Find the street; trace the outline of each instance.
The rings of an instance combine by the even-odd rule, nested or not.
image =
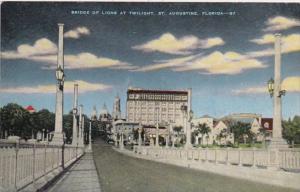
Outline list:
[[[93,146],[94,158],[99,176],[101,188],[104,192],[122,192],[126,191],[135,192],[185,192],[251,192],[269,192],[267,191],[278,192],[289,191],[291,192],[296,190],[289,189],[251,182],[218,175],[206,172],[196,171],[191,169],[158,163],[146,160],[138,159],[121,154],[113,150],[111,145],[106,144],[101,140],[96,140]]]

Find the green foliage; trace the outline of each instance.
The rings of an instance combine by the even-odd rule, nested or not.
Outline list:
[[[25,136],[25,132],[28,133],[28,132],[30,128],[30,123],[34,123],[27,120],[29,120],[29,113],[22,107],[14,103],[9,103],[1,109],[1,115],[0,113],[1,123],[1,134],[3,138],[5,136],[5,132],[9,135],[15,135],[20,136],[24,138],[25,137],[29,135],[27,134]]]
[[[195,128],[196,128],[194,132],[196,133],[194,134],[198,134],[196,135],[201,134],[202,136],[201,141],[203,145],[204,138],[206,138],[207,144],[208,146],[208,135],[211,131],[210,127],[206,125],[208,124],[205,123],[201,124],[200,122]],[[203,136],[207,135],[206,136],[206,137]]]
[[[246,138],[247,138],[251,141],[253,140],[254,136],[254,135],[251,131],[251,125],[248,123],[244,123],[239,121],[235,121],[230,123],[230,128],[232,131],[234,135],[234,140],[237,145],[239,145],[240,141],[244,140],[244,143],[246,143]]]
[[[300,116],[295,116],[292,121],[290,118],[288,121],[283,121],[283,136],[293,147],[295,143],[300,143]]]

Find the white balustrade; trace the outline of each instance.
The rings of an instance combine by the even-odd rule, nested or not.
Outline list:
[[[64,168],[63,165],[68,166],[78,158],[83,155],[84,151],[83,148],[78,148],[74,146],[69,145],[61,146],[49,144],[33,143],[14,141],[4,140],[0,140],[0,189],[6,191],[17,191],[33,183],[38,179],[53,171],[58,168]]]
[[[287,171],[300,171],[300,149],[271,149],[243,148],[245,149],[237,148],[195,148],[191,149],[175,148],[162,148],[143,146],[137,147],[134,150],[137,154],[149,156],[153,158],[158,158],[189,161],[202,162],[219,163],[230,166],[243,166],[263,169],[276,167],[278,170],[283,169]]]

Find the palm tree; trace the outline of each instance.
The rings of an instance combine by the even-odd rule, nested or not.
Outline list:
[[[234,141],[239,147],[239,144],[240,140],[244,139],[247,136],[251,136],[250,129],[251,129],[251,125],[249,123],[245,123],[238,121],[236,122],[232,122],[230,125],[230,127],[232,131],[234,134]]]
[[[201,144],[203,144],[204,139],[204,135],[207,135],[207,138],[211,130],[209,126],[208,127],[206,123],[201,124],[200,122],[197,127],[196,125],[196,127],[201,135],[202,135]],[[208,139],[206,139],[207,141],[207,147],[208,145]]]
[[[217,134],[218,141],[219,139],[219,144],[221,144],[222,137],[223,138],[225,138],[225,144],[227,144],[227,139],[228,133],[226,129],[222,129],[218,135]]]

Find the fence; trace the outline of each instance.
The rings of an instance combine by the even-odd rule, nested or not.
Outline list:
[[[59,168],[63,168],[69,165],[82,155],[84,152],[83,148],[79,148],[75,146],[65,145],[54,145],[46,143],[33,143],[14,141],[4,140],[0,140],[0,190],[7,191],[17,191],[33,183],[33,184],[40,178],[46,175]]]
[[[169,148],[156,147],[142,146],[135,146],[134,151],[135,153],[148,156],[154,158],[168,159],[173,160],[190,160],[210,163],[241,166],[256,168],[266,168],[278,170],[293,171],[300,172],[300,149],[263,149],[251,148],[247,149],[235,148],[199,148],[191,149]]]

